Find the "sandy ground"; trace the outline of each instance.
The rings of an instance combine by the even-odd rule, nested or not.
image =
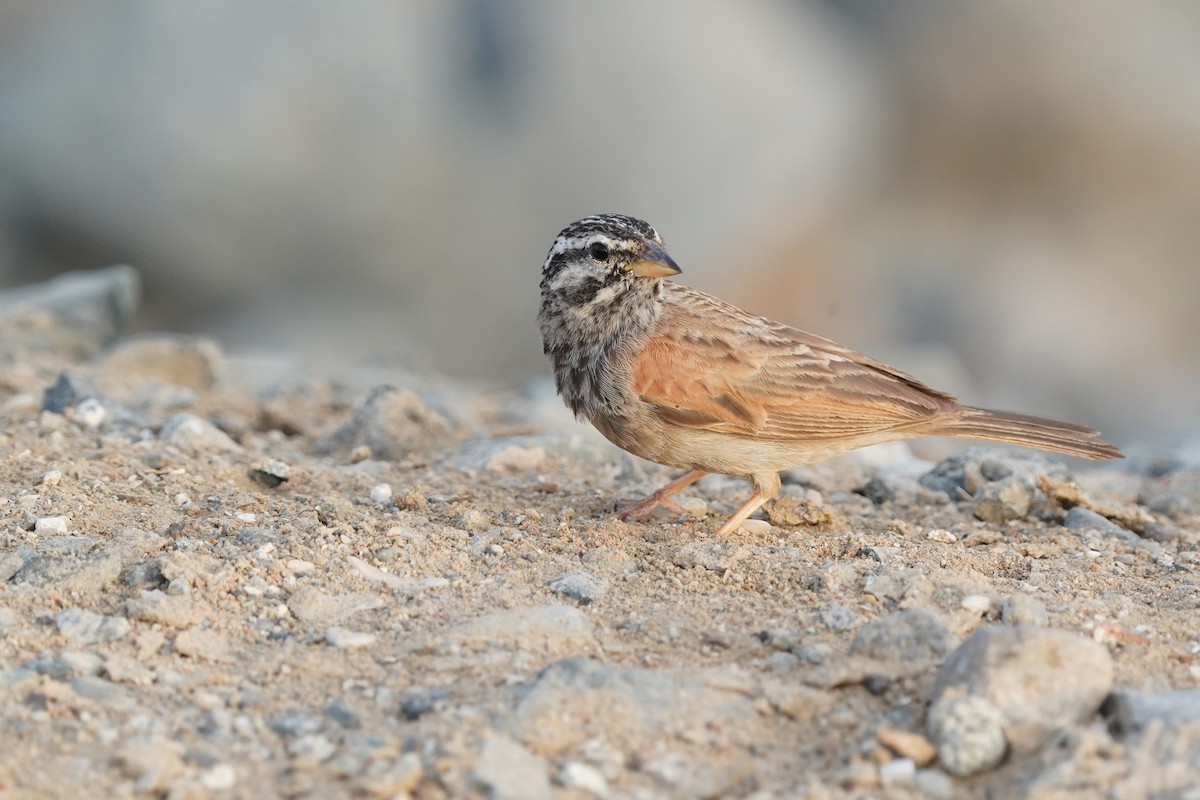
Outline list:
[[[944,466],[951,483],[916,480],[934,466],[901,447],[798,470],[766,519],[721,540],[712,531],[747,495],[742,481],[711,476],[683,495],[692,518],[665,513],[645,522],[621,523],[609,513],[671,477],[667,470],[628,458],[568,419],[545,382],[523,392],[481,389],[379,368],[350,369],[333,381],[225,356],[213,345],[170,336],[120,340],[103,351],[60,330],[53,314],[8,323],[0,385],[0,729],[0,795],[7,797],[972,797],[1198,797],[1195,688],[1200,679],[1199,464],[1182,454],[1152,454],[1100,469],[991,450]],[[1169,691],[1167,709],[1121,720],[1113,704]],[[951,722],[929,725],[937,699]]]

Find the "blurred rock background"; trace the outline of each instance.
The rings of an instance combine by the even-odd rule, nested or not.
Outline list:
[[[124,261],[142,270],[146,302],[141,328],[210,333],[233,351],[287,352],[313,366],[382,357],[458,375],[517,382],[547,374],[534,321],[539,267],[557,230],[580,215],[609,210],[641,215],[660,228],[691,285],[872,353],[976,402],[1064,416],[1099,425],[1119,441],[1166,439],[1196,428],[1200,374],[1200,6],[1181,2],[952,3],[945,0],[735,3],[682,0],[573,4],[533,0],[326,4],[309,0],[81,3],[10,0],[0,7],[0,283],[10,285]]]

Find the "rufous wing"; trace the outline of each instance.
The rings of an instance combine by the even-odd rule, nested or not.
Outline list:
[[[733,330],[720,326],[673,325],[668,318],[635,359],[632,372],[634,391],[665,420],[677,425],[757,438],[812,441],[854,437],[884,430],[919,426],[957,406],[952,397],[932,390],[910,377],[834,343],[789,327],[767,324],[760,318],[750,318],[750,330]]]

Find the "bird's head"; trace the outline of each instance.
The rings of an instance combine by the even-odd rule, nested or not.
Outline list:
[[[681,270],[664,248],[662,239],[652,226],[637,218],[615,214],[602,214],[581,219],[564,228],[557,236],[543,265],[541,287],[543,295],[557,295],[576,305],[584,305],[604,295],[605,291],[614,292],[636,281],[651,281],[679,274]]]

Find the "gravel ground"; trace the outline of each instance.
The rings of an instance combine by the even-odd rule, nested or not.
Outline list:
[[[749,492],[743,481],[712,475],[683,494],[688,513],[624,524],[609,513],[670,478],[668,470],[631,459],[567,417],[546,380],[519,391],[475,387],[379,367],[350,368],[335,378],[310,378],[280,362],[231,358],[211,343],[170,335],[121,338],[130,276],[121,271],[25,290],[0,321],[0,727],[0,794],[6,797],[559,797],[1200,798],[1200,745],[1200,459],[1184,447],[1103,467],[1067,465],[1035,453],[980,448],[933,462],[901,445],[791,471],[782,496],[734,536],[718,540],[712,532]]]

